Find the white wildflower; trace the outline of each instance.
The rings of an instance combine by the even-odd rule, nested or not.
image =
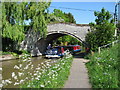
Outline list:
[[[15,82],[14,85],[19,85],[19,83]]]
[[[22,66],[22,64],[19,64],[20,69]]]
[[[17,80],[17,76],[12,77]]]
[[[27,85],[27,87],[30,87],[30,85]]]
[[[49,80],[48,83],[51,83]]]
[[[39,77],[34,78],[37,80],[40,80]]]
[[[38,76],[39,79],[41,76]]]
[[[39,85],[42,87],[44,87],[44,85]]]
[[[36,74],[35,72],[34,76],[38,75]]]
[[[36,69],[36,70],[40,70],[40,67],[39,67],[37,68]]]
[[[33,67],[35,65],[30,65]]]
[[[24,81],[25,80],[20,80],[20,83],[23,83]]]
[[[24,78],[27,80],[28,78],[29,77]]]
[[[24,74],[19,72],[18,71],[18,75],[21,76]]]
[[[3,84],[0,84],[0,88],[4,87],[3,86]]]
[[[28,60],[26,59],[23,60],[24,62]]]
[[[5,82],[5,80],[2,80],[2,84],[6,83]]]
[[[7,80],[5,80],[5,82],[11,84],[12,82],[13,81]]]
[[[12,72],[12,77],[16,76],[15,75],[15,72]]]
[[[28,69],[28,64],[27,66],[23,69]]]
[[[16,69],[21,69],[16,65],[13,67]]]

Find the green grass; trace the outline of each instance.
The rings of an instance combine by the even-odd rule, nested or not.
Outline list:
[[[113,47],[102,50],[100,54],[98,53],[94,53],[94,55],[89,57],[90,61],[91,62],[89,62],[85,65],[87,66],[90,80],[90,84],[91,83],[93,88],[119,88],[118,82],[119,83],[118,75],[120,72],[118,72],[118,68],[120,68],[118,64],[118,45],[116,45],[114,46]]]
[[[11,55],[18,58],[20,54],[21,55],[23,56],[21,57],[26,57],[24,56],[28,57],[26,56],[31,54],[24,50],[21,51],[13,52],[6,52],[0,51],[0,55],[2,56],[3,55]]]
[[[30,81],[25,83],[21,85],[21,88],[62,88],[64,85],[66,80],[67,80],[70,73],[70,69],[73,58],[72,56],[68,57],[65,57],[61,59],[59,59],[59,61],[50,67],[44,70],[45,69],[41,70],[45,73],[41,73],[41,72],[40,70],[38,75],[39,77],[38,79],[30,80]]]
[[[0,52],[3,56],[4,55],[12,54],[12,52],[3,52],[2,51]]]

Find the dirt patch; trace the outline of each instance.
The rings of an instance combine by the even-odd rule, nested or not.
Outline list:
[[[0,61],[5,60],[15,59],[17,58],[10,54],[6,55],[4,55],[0,56]]]

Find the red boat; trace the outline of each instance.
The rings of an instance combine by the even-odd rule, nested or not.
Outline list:
[[[72,54],[73,53],[81,51],[81,49],[80,45],[70,45],[68,46],[63,46],[65,50],[69,50]]]

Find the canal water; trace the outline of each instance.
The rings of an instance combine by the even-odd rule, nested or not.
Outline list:
[[[5,60],[1,62],[0,63],[2,63],[2,81],[4,84],[3,83],[3,88],[18,88],[20,87],[19,83],[17,86],[17,83],[18,81],[22,83],[22,81],[26,81],[26,82],[31,79],[36,72],[35,73],[36,68],[39,69],[37,68],[41,69],[39,68],[45,68],[42,66],[46,66],[43,64],[47,64],[49,62],[45,63],[47,61],[51,62],[51,65],[53,60],[53,64],[56,60],[57,62],[57,59],[46,59],[42,57],[35,57],[28,60],[29,59],[23,59],[9,60]]]

